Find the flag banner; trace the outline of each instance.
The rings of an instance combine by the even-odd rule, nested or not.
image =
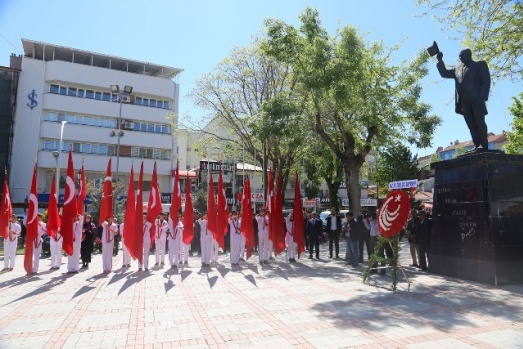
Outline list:
[[[241,205],[242,210],[241,213],[241,230],[246,240],[246,256],[248,260],[251,257],[255,242],[254,231],[252,205],[251,200],[251,196],[250,181],[248,175],[245,179]]]
[[[186,195],[185,210],[183,218],[184,229],[183,234],[183,242],[189,245],[194,237],[194,212],[191,195],[190,196],[191,186],[191,182],[189,177],[187,177],[186,182],[186,186],[185,193]]]
[[[111,159],[110,157],[107,165],[105,177],[103,187],[103,193],[100,206],[100,213],[99,220],[98,224],[100,225],[108,218],[113,215],[113,206],[112,183]]]
[[[38,204],[37,181],[37,165],[35,164],[33,172],[32,181],[28,203],[29,205],[27,213],[26,228],[26,234],[24,256],[24,269],[28,275],[32,274],[33,259],[33,255],[34,243],[38,236],[38,229],[39,225],[37,217],[38,213]]]
[[[67,173],[64,200],[62,211],[62,217],[61,234],[63,239],[62,248],[70,257],[73,253],[73,239],[74,235],[73,228],[74,219],[77,214],[77,207],[76,188],[75,175],[72,154],[72,149],[70,149],[68,159]]]
[[[173,185],[173,190],[171,198],[170,217],[173,223],[174,228],[178,224],[179,216],[179,212],[181,208],[182,201],[181,196],[180,186],[179,167],[179,163],[177,162],[176,170],[175,173],[175,177]]]
[[[131,167],[130,176],[127,194],[127,198],[125,211],[124,224],[124,228],[121,233],[123,238],[124,244],[132,257],[135,261],[138,257],[135,255],[133,247],[135,242],[135,201],[134,178],[134,170],[132,165]]]
[[[144,213],[143,204],[143,160],[140,167],[138,187],[136,198],[135,210],[134,239],[134,243],[131,250],[133,251],[131,255],[138,260],[141,265],[143,262],[143,246],[144,232],[143,211]]]
[[[150,233],[151,239],[151,244],[154,242],[156,225],[156,221],[160,213],[162,212],[161,199],[158,187],[157,174],[156,162],[154,162],[153,173],[152,175],[150,192],[147,209],[147,221],[151,223]]]
[[[216,220],[217,228],[217,241],[220,246],[225,252],[225,233],[227,232],[228,220],[228,210],[226,197],[225,193],[225,189],[222,176],[222,171],[220,170],[219,176],[217,198],[217,222]]]
[[[3,238],[8,238],[9,234],[9,221],[11,217],[12,213],[12,207],[10,195],[8,186],[7,177],[7,173],[5,173],[3,187],[2,201],[0,217],[0,232]]]
[[[295,190],[293,211],[294,223],[293,240],[297,245],[298,255],[298,259],[305,250],[304,235],[304,218],[302,202],[298,173],[296,171],[295,186]]]
[[[56,179],[54,175],[53,176],[50,194],[49,198],[47,223],[46,226],[47,232],[51,238],[55,238],[57,232],[61,225],[61,219],[59,215],[58,208],[58,202],[56,192]]]
[[[84,211],[84,202],[87,196],[86,189],[86,180],[83,162],[82,164],[80,176],[80,186],[78,191],[77,206],[78,214],[84,215],[82,214],[86,213]]]

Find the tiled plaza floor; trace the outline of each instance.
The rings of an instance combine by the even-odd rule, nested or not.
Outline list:
[[[49,259],[40,260],[40,274],[28,278],[23,271],[23,256],[18,256],[16,270],[0,274],[0,348],[202,348],[414,348],[523,348],[523,285],[496,287],[424,273],[408,266],[404,268],[411,282],[411,287],[400,277],[397,293],[390,290],[390,270],[386,276],[372,275],[368,283],[362,283],[362,273],[367,263],[355,268],[345,265],[345,261],[329,259],[326,252],[327,246],[323,245],[322,260],[309,260],[306,255],[295,264],[285,263],[285,256],[279,256],[269,265],[260,266],[256,255],[246,263],[232,269],[227,256],[221,254],[218,266],[202,269],[198,256],[189,260],[189,266],[178,270],[154,267],[148,272],[137,272],[136,262],[130,269],[121,269],[121,252],[114,260],[115,269],[108,275],[102,274],[101,255],[94,255],[91,267],[75,275],[65,275],[67,259],[63,257],[61,270],[49,271]],[[402,264],[409,265],[408,246],[404,245],[401,254]]]

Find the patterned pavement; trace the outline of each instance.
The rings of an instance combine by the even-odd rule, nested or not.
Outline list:
[[[411,282],[411,287],[400,277],[397,293],[390,291],[390,269],[385,276],[371,275],[369,282],[364,284],[361,277],[366,263],[357,268],[346,265],[344,261],[329,259],[324,244],[320,260],[309,260],[306,255],[295,264],[286,264],[284,254],[267,266],[257,264],[257,256],[237,267],[231,267],[227,256],[221,254],[218,266],[201,270],[199,257],[190,257],[189,266],[176,271],[166,268],[153,267],[149,273],[137,271],[136,262],[130,269],[121,269],[121,252],[114,260],[115,270],[109,275],[102,274],[101,255],[94,255],[91,267],[75,275],[66,274],[66,257],[60,270],[49,271],[49,259],[40,260],[40,274],[33,277],[24,276],[22,255],[18,257],[15,271],[0,274],[0,348],[257,348],[451,348],[523,348],[523,285],[496,287],[424,273],[409,267],[408,245],[402,243],[401,261]]]

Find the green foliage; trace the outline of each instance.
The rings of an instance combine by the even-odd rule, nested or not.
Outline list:
[[[263,43],[262,48],[267,54],[292,68],[292,74],[308,98],[305,107],[306,122],[311,124],[315,133],[327,144],[334,156],[342,162],[348,183],[347,189],[352,209],[357,213],[360,208],[359,170],[370,150],[392,142],[404,140],[419,147],[428,147],[435,128],[441,122],[438,116],[430,115],[430,106],[419,101],[421,90],[420,80],[429,73],[426,66],[428,55],[423,49],[411,62],[404,62],[396,66],[392,65],[391,55],[398,47],[386,51],[381,42],[367,44],[361,34],[352,25],[338,29],[337,36],[330,36],[321,25],[317,9],[307,8],[300,17],[302,25],[298,28],[275,19],[267,19],[265,23],[268,40]]]
[[[459,156],[463,155],[467,152],[467,148],[464,146],[458,146],[455,150],[455,151],[452,156],[454,159],[458,157]]]
[[[86,187],[86,193],[90,200],[90,204],[86,208],[86,212],[92,216],[94,222],[98,223],[100,212],[100,208],[103,191],[103,187],[101,186],[97,187],[94,185],[94,181],[87,180]],[[118,183],[113,182],[113,186],[112,190],[113,196],[113,200],[116,200],[116,208],[115,217],[119,223],[122,223],[125,212],[126,199],[121,198],[127,194],[127,185],[121,181]]]
[[[503,78],[508,77],[514,80],[520,80],[523,76],[523,70],[521,64],[521,58],[523,43],[523,3],[520,1],[498,0],[418,0],[416,4],[427,6],[429,10],[423,14],[431,13],[444,27],[457,32],[459,37],[463,39],[463,43],[471,49],[475,55],[488,62],[493,77]]]
[[[207,212],[207,190],[205,189],[198,189],[193,195],[193,205],[195,213],[202,214],[206,212]]]
[[[417,165],[417,156],[413,156],[409,148],[402,144],[392,144],[379,153],[377,157],[376,169],[372,176],[372,180],[378,183],[380,187],[388,188],[388,183],[394,181],[413,179],[418,179],[420,175],[420,170]]]
[[[399,267],[398,263],[399,253],[401,249],[399,243],[399,234],[397,234],[391,238],[386,238],[381,235],[379,235],[377,243],[369,261],[367,267],[363,273],[362,277],[364,283],[369,277],[370,271],[373,265],[379,265],[383,267],[387,265],[391,267],[391,282],[392,280],[391,289],[396,292],[397,286],[397,278]],[[384,249],[386,244],[390,244],[393,252],[393,258],[388,258],[384,255],[379,253]]]
[[[506,153],[511,154],[523,154],[523,93],[520,93],[519,98],[513,97],[513,105],[508,109],[513,116],[512,127],[512,132],[506,132],[507,137],[508,141],[504,147]]]

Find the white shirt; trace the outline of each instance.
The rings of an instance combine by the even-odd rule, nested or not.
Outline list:
[[[267,233],[268,231],[268,219],[267,215],[263,216],[257,215],[256,218],[256,220],[258,224],[258,232],[261,233]]]

